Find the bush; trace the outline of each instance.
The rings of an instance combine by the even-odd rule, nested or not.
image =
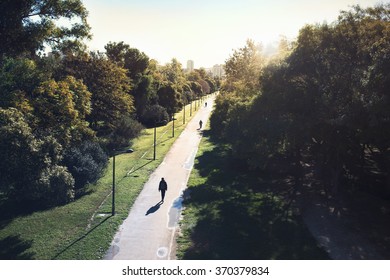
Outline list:
[[[166,125],[169,121],[169,116],[166,109],[163,107],[159,105],[152,105],[147,108],[144,112],[141,117],[141,120],[144,125],[148,127],[152,127]]]
[[[34,135],[23,114],[14,108],[6,109],[0,109],[0,153],[2,157],[0,164],[0,190],[8,200],[26,203],[27,201],[44,203],[46,205],[56,205],[66,203],[72,200],[74,196],[74,180],[65,167],[60,165],[62,151],[62,147],[54,137],[50,135],[44,135],[40,136]]]
[[[74,186],[75,181],[71,174],[70,174],[65,166],[54,165],[47,169],[43,171],[42,175],[39,181],[40,188],[46,190],[42,193],[46,194],[40,199],[47,205],[62,205],[70,202],[74,200],[75,195]]]
[[[75,188],[78,193],[89,183],[95,183],[102,175],[107,165],[108,161],[108,156],[103,150],[98,143],[92,142],[87,141],[82,143],[79,147],[73,147],[66,151],[63,162],[67,166],[75,181]]]
[[[120,121],[116,123],[116,126],[114,130],[110,135],[107,140],[106,147],[109,151],[115,150],[127,147],[131,144],[131,140],[139,136],[143,128],[142,124],[135,120],[129,116],[124,116]]]

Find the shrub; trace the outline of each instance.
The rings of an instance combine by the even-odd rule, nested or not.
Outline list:
[[[0,164],[0,189],[7,199],[20,202],[42,202],[46,205],[56,205],[66,203],[73,199],[74,181],[72,177],[68,172],[66,168],[60,165],[62,151],[62,147],[54,137],[50,135],[43,135],[39,137],[34,135],[23,114],[14,108],[6,109],[0,109],[0,153],[2,156],[2,160]]]
[[[169,122],[169,116],[166,109],[163,107],[159,105],[152,105],[145,110],[141,117],[141,119],[142,123],[148,127],[151,127],[165,125]]]
[[[79,147],[73,147],[66,151],[63,162],[67,166],[75,181],[75,186],[77,193],[81,192],[84,187],[89,183],[95,183],[102,175],[107,165],[108,161],[108,157],[99,144],[95,142],[91,142],[87,141],[82,143]]]
[[[135,120],[129,116],[124,116],[120,121],[116,123],[116,127],[109,137],[108,139],[106,148],[110,151],[114,149],[119,149],[127,147],[131,144],[131,140],[139,136],[143,128],[142,124]]]

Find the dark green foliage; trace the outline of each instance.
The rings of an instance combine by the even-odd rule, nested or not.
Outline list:
[[[62,146],[57,142],[55,138],[49,135],[35,136],[22,114],[15,109],[0,109],[0,151],[2,158],[0,169],[0,189],[7,198],[16,201],[39,201],[49,205],[62,204],[71,201],[74,197],[74,182],[73,178],[66,168],[60,165],[62,150]]]
[[[163,85],[162,85],[157,92],[159,105],[160,105],[165,108],[168,114],[171,115],[179,110],[182,105],[181,96],[181,95],[176,89],[173,83],[167,83]]]
[[[184,202],[184,218],[181,226],[182,236],[178,238],[179,252],[179,258],[184,259],[240,260],[279,259],[328,259],[329,257],[324,250],[320,248],[305,226],[301,218],[285,207],[286,203],[282,194],[274,192],[276,185],[275,181],[256,172],[248,172],[242,162],[232,157],[230,149],[212,137],[208,137],[206,130],[205,138],[202,142],[208,145],[197,158],[197,162],[194,167],[199,174],[199,182],[191,177],[188,190],[189,196]],[[288,182],[284,181],[284,187],[288,188]]]
[[[217,89],[216,82],[212,79],[210,78],[206,78],[205,80],[208,84],[210,88],[210,91],[211,93],[217,91]]]
[[[18,56],[25,54],[34,56],[36,51],[43,50],[45,44],[51,45],[53,49],[62,50],[79,49],[81,45],[81,40],[90,36],[89,31],[89,27],[86,21],[87,11],[80,0],[67,0],[63,1],[57,0],[20,0],[16,1],[12,0],[4,0],[0,2],[0,43],[0,58],[4,55]],[[73,19],[72,23],[67,27],[56,25],[57,19]]]
[[[190,81],[190,86],[192,91],[197,99],[199,97],[202,95],[202,88],[200,84],[198,82],[192,81],[191,83]]]
[[[110,42],[105,47],[108,58],[113,61],[117,63],[125,69],[127,69],[129,77],[133,80],[138,80],[144,73],[147,69],[149,64],[149,57],[144,53],[135,48],[129,48],[131,47],[123,42],[118,43],[114,43]]]
[[[38,67],[36,62],[30,59],[25,58],[17,59],[9,57],[3,57],[0,61],[0,107],[6,108],[11,107],[17,108],[23,112],[27,112],[31,110],[30,98],[34,89],[45,79],[44,75]]]
[[[217,99],[215,112],[211,120],[211,127],[216,134],[232,145],[235,155],[241,159],[245,159],[252,168],[266,170],[278,170],[292,175],[298,182],[308,176],[303,169],[307,166],[311,178],[322,186],[327,194],[338,197],[338,193],[360,189],[376,193],[384,196],[390,193],[389,176],[390,156],[389,152],[390,144],[390,100],[388,92],[389,78],[390,26],[388,18],[389,4],[366,9],[355,7],[350,11],[340,13],[339,20],[330,25],[308,25],[301,29],[295,47],[285,60],[274,62],[258,72],[258,77],[247,80],[250,76],[240,79],[235,73],[242,73],[250,62],[242,63],[241,54],[253,49],[247,47],[235,53],[227,65],[228,78],[221,96]],[[261,89],[252,100],[253,88],[259,80]]]
[[[108,139],[107,147],[109,150],[118,149],[126,147],[130,145],[132,139],[137,138],[140,134],[143,127],[140,123],[132,118],[128,115],[124,115],[118,122],[115,129]]]
[[[78,56],[69,56],[64,59],[63,66],[59,69],[60,75],[71,75],[82,80],[92,94],[91,99],[91,104],[92,110],[87,119],[92,127],[98,134],[98,136],[106,136],[112,133],[115,129],[118,122],[124,114],[130,114],[134,112],[133,102],[133,98],[130,94],[132,84],[130,79],[126,74],[126,70],[122,68],[99,53],[91,53],[90,55]]]
[[[142,117],[145,113],[146,108],[153,104],[156,104],[158,99],[157,94],[157,90],[154,85],[153,81],[153,77],[149,75],[144,75],[138,79],[138,83],[137,83],[132,91],[132,95],[134,96],[134,100],[136,111],[137,116],[142,120]]]
[[[144,113],[145,108],[155,103],[157,98],[156,93],[157,90],[153,82],[153,78],[148,71],[149,63],[149,57],[144,53],[135,48],[132,48],[123,42],[116,43],[110,42],[105,46],[107,58],[127,70],[127,76],[131,79],[133,86],[131,93],[134,98],[134,103],[136,110],[137,117],[140,118]]]
[[[169,116],[165,108],[159,105],[153,105],[148,107],[147,107],[143,114],[141,118],[143,124],[144,124],[149,127],[153,127],[167,124],[169,121]]]
[[[72,147],[65,152],[63,162],[64,164],[72,175],[75,181],[76,194],[79,194],[82,189],[89,183],[94,183],[102,176],[105,169],[108,163],[108,157],[104,151],[98,143],[92,142],[83,142],[80,146],[76,147]]]

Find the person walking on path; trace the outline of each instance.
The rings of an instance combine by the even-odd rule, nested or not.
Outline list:
[[[161,178],[161,181],[160,181],[158,190],[161,192],[161,202],[164,202],[165,194],[165,193],[167,190],[167,184],[164,178]]]
[[[203,137],[199,130],[199,120],[202,120],[204,125],[208,122],[212,109],[215,98],[214,96],[206,101],[209,103],[206,109],[198,110],[192,119],[186,123],[187,125],[181,134],[175,141],[170,150],[156,170],[150,175],[149,179],[144,185],[142,190],[132,206],[128,216],[121,225],[112,240],[110,247],[107,251],[104,259],[109,260],[159,260],[176,259],[176,237],[181,210],[178,204],[187,185],[188,179],[196,157],[196,153],[199,143]],[[169,193],[165,192],[164,203],[160,201],[157,203],[156,198],[160,200],[157,193],[160,181],[164,177],[167,184],[169,180]]]
[[[199,130],[202,129],[202,128],[203,123],[201,119],[199,122],[199,126],[200,126]]]

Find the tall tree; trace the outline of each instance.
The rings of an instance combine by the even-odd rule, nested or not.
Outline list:
[[[46,44],[50,46],[55,50],[61,50],[80,47],[82,39],[90,37],[90,28],[87,23],[87,12],[81,0],[2,0],[0,3],[0,43],[0,58],[4,55],[15,56],[23,54],[33,55],[39,50],[43,50]],[[70,22],[67,26],[58,24],[58,19],[66,19]]]
[[[173,84],[169,83],[168,83],[161,86],[157,93],[158,95],[159,100],[159,104],[165,108],[166,108],[167,112],[170,116],[181,108],[182,104],[182,95],[178,92]]]
[[[142,117],[147,107],[156,102],[156,94],[157,88],[153,81],[153,77],[150,73],[151,69],[149,67],[149,57],[144,53],[135,48],[132,48],[123,42],[116,43],[110,42],[105,47],[107,57],[121,67],[127,70],[127,74],[132,81],[133,85],[131,92],[134,98],[134,103],[136,110],[137,117],[142,121]]]
[[[6,108],[10,107],[14,107],[25,112],[31,111],[31,105],[30,103],[32,92],[46,77],[38,67],[36,62],[30,59],[24,58],[20,59],[12,58],[4,58],[0,66],[0,107]]]
[[[69,56],[65,57],[63,69],[58,70],[63,74],[72,75],[77,78],[82,80],[92,94],[91,101],[92,112],[87,118],[93,129],[103,135],[109,135],[115,129],[123,115],[131,115],[134,111],[133,98],[130,94],[132,84],[130,79],[126,74],[126,70],[114,63],[103,55],[99,53],[91,53],[90,55],[80,56]]]
[[[240,158],[246,158],[252,167],[276,166],[279,171],[286,167],[298,181],[304,177],[302,162],[312,167],[311,178],[315,178],[330,193],[335,196],[349,184],[358,187],[376,186],[376,191],[380,191],[390,193],[390,157],[389,153],[390,133],[389,114],[390,110],[389,95],[386,89],[389,85],[389,61],[390,37],[389,12],[390,4],[364,9],[357,6],[346,12],[342,12],[338,20],[332,24],[308,25],[302,28],[291,54],[283,60],[276,61],[262,70],[258,93],[253,100],[245,101],[240,95],[223,92],[217,99],[215,112],[212,117],[212,129],[233,145],[233,154]],[[241,74],[240,61],[242,51],[236,52],[227,64],[228,81],[224,88],[237,92],[237,84],[244,87],[243,92],[254,87],[253,81],[238,80]]]
[[[232,91],[237,91],[243,94],[253,94],[257,93],[259,86],[258,80],[264,63],[261,52],[261,46],[257,45],[251,40],[247,40],[246,46],[234,51],[233,55],[225,62],[226,79],[225,90]]]
[[[180,88],[184,85],[186,81],[183,69],[181,64],[177,59],[173,58],[170,63],[168,63],[161,68],[161,71],[164,77],[164,80],[176,85],[179,89]]]
[[[128,44],[126,44],[122,41],[123,42],[116,43],[110,42],[105,46],[107,57],[111,60],[117,63],[124,68],[128,70],[129,77],[133,80],[137,80],[144,74],[148,67],[149,63],[149,57],[144,53],[135,48],[131,48]]]
[[[53,79],[44,82],[36,88],[33,94],[32,104],[34,108],[34,114],[37,120],[35,125],[38,130],[50,130],[52,134],[58,139],[63,146],[67,146],[72,142],[80,142],[91,137],[93,133],[89,128],[85,118],[91,113],[91,94],[83,83],[68,75],[63,81],[57,82]]]

